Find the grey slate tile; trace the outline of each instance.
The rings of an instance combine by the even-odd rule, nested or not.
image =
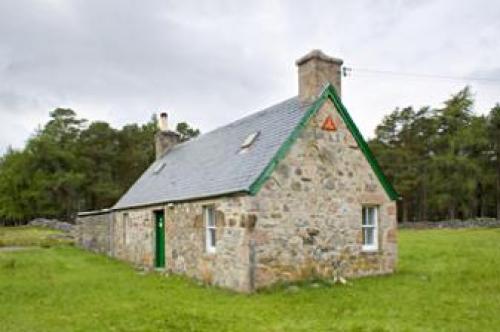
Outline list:
[[[247,191],[264,169],[301,120],[308,106],[299,102],[298,98],[294,97],[207,133],[189,141],[176,146],[162,158],[151,165],[113,207],[115,209],[186,200]],[[250,148],[244,153],[240,153],[240,146],[248,135],[259,130],[260,134]],[[154,170],[160,162],[166,164],[159,173],[155,175]]]

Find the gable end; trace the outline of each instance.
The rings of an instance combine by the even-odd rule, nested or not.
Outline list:
[[[332,85],[328,84],[319,97],[311,106],[304,115],[300,122],[292,132],[288,138],[282,145],[263,171],[251,185],[249,191],[250,195],[256,195],[271,175],[278,164],[286,155],[300,134],[304,129],[311,119],[320,109],[326,100],[330,99],[336,108],[341,117],[345,123],[348,129],[356,141],[360,149],[372,168],[382,186],[391,200],[396,200],[401,198],[385,175],[368,145],[346,109]]]

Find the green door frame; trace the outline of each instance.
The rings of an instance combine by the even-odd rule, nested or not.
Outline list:
[[[155,220],[155,268],[165,268],[165,216],[163,210],[159,210],[154,212]]]

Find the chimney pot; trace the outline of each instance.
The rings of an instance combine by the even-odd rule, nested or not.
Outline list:
[[[160,116],[158,124],[160,131],[168,131],[168,115],[166,112],[162,112],[161,114],[160,112]]]
[[[314,101],[327,83],[331,83],[340,97],[341,93],[341,67],[343,63],[343,60],[329,56],[317,49],[310,52],[296,61],[296,65],[298,66],[299,86],[299,97],[302,102],[310,102]]]

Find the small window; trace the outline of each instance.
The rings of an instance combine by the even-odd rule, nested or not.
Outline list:
[[[153,170],[153,172],[155,175],[160,173],[165,166],[165,162],[161,162],[155,166]]]
[[[241,145],[241,149],[245,149],[250,147],[255,141],[256,140],[260,133],[260,131],[259,131],[251,133],[247,136]]]
[[[362,249],[365,251],[374,251],[378,249],[378,210],[376,206],[364,206],[362,209]]]
[[[206,251],[209,253],[214,253],[216,250],[216,229],[215,214],[214,207],[212,206],[208,206],[204,207],[204,216],[206,228]]]

